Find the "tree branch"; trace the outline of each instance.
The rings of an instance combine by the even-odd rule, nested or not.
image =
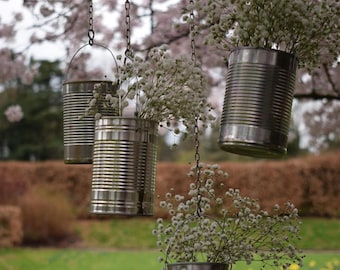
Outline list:
[[[299,100],[303,99],[320,100],[324,99],[331,100],[339,100],[340,102],[340,95],[336,96],[334,95],[324,94],[320,94],[313,92],[309,93],[296,93],[294,96],[295,99],[299,99]]]
[[[330,74],[329,71],[327,64],[323,64],[323,66],[327,79],[332,87],[332,89],[336,94],[340,96],[340,90],[335,88],[337,87],[336,86],[333,80],[332,79]]]

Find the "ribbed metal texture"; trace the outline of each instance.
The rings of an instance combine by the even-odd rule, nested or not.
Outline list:
[[[227,264],[219,263],[205,263],[201,262],[203,263],[180,263],[168,264],[167,266],[167,270],[228,270],[229,268]]]
[[[157,151],[157,122],[134,118],[105,117],[96,121],[93,160],[92,191],[91,212],[98,214],[127,215],[144,215],[148,216],[153,214]]]
[[[92,157],[94,137],[94,117],[90,116],[84,117],[85,110],[89,105],[89,101],[93,96],[94,85],[98,83],[105,83],[112,92],[114,88],[111,81],[70,81],[63,84],[63,116],[64,138],[64,162],[70,164],[81,164],[92,163]],[[112,114],[112,109],[111,112],[107,111],[103,111],[107,114]]]
[[[286,154],[292,102],[294,93],[297,62],[296,56],[281,51],[266,49],[242,48],[233,51],[229,57],[228,68],[226,79],[226,87],[219,142],[221,149],[230,152],[238,154],[256,157],[278,157]]]

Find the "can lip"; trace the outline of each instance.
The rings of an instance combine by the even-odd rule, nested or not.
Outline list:
[[[295,57],[297,56],[293,53],[287,52],[282,50],[270,48],[258,47],[250,47],[244,46],[246,47],[234,47],[231,51],[231,53],[235,51],[244,50],[260,50],[264,51],[277,53],[281,54],[285,54],[293,57]]]
[[[266,64],[267,65],[278,66],[294,73],[295,73],[298,66],[298,59],[296,55],[292,53],[287,52],[280,50],[268,48],[243,47],[235,47],[231,52],[229,56],[228,65],[239,63]]]
[[[132,117],[126,116],[102,116],[102,118],[95,120],[96,124],[104,124],[105,122],[108,123],[114,123],[118,122],[122,123],[127,122],[147,122],[152,124],[153,125],[157,126],[158,124],[158,122],[157,121],[145,118],[136,117],[130,116]]]
[[[231,142],[219,141],[219,145],[222,150],[235,154],[252,157],[257,158],[263,158],[278,159],[283,158],[285,157],[287,153],[287,149],[285,147],[281,147],[273,145],[264,145],[253,143],[235,142]]]
[[[112,83],[115,81],[109,80],[103,80],[97,79],[99,80],[67,80],[63,82],[63,85],[68,84],[73,84],[90,83],[103,83],[101,82],[108,83]]]

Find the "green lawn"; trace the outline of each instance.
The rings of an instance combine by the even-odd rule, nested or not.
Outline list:
[[[126,219],[119,219],[85,222],[78,223],[76,227],[80,238],[83,239],[83,245],[87,247],[113,248],[120,249],[156,249],[156,239],[151,233],[152,229],[155,228],[155,220],[151,218],[128,218]],[[301,234],[302,240],[297,243],[298,248],[312,250],[340,250],[340,219],[329,219],[307,218],[302,218]]]
[[[152,251],[120,251],[90,250],[48,249],[7,249],[5,250],[0,250],[0,269],[3,270],[162,270],[163,264],[157,262],[158,252]],[[301,269],[326,270],[334,270],[340,268],[340,252],[334,252],[308,253],[305,259],[305,266]],[[238,270],[255,270],[260,268],[255,264],[249,266],[243,264],[239,264],[233,269]],[[327,263],[337,264],[337,268],[326,268]]]
[[[80,245],[82,249],[21,248],[15,249],[0,249],[0,270],[121,270],[162,270],[163,265],[158,262],[159,252],[155,251],[155,240],[151,233],[152,228],[154,228],[155,221],[150,218],[129,218],[127,219],[116,219],[86,222],[79,222],[76,226],[76,231],[83,241]],[[303,269],[310,270],[340,270],[340,219],[326,219],[304,218],[301,230],[302,241],[299,243],[299,247],[307,250]],[[259,265],[253,264],[249,266],[241,263],[235,266],[234,270],[255,270],[260,269]]]
[[[300,248],[312,250],[316,249],[317,250],[340,250],[340,219],[332,219],[310,218],[302,218],[301,233],[302,240],[297,244]]]

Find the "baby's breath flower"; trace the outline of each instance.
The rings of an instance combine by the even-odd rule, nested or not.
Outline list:
[[[114,115],[121,116],[131,111],[131,106],[135,106],[137,117],[151,120],[161,123],[167,123],[167,129],[177,134],[184,133],[189,135],[194,134],[193,130],[195,125],[197,116],[202,116],[199,122],[200,130],[206,127],[209,122],[215,121],[204,116],[212,109],[206,98],[207,81],[201,68],[189,57],[185,55],[177,56],[171,55],[166,45],[159,48],[155,48],[151,50],[147,60],[139,56],[131,56],[125,64],[119,64],[116,85],[118,81],[117,89],[111,93],[106,93],[102,83],[98,83],[94,85],[93,94],[93,99],[89,105],[90,109],[86,113],[93,115],[102,108],[109,108],[113,110]],[[133,100],[130,105],[129,100]]]
[[[215,197],[215,190],[212,183],[219,178],[223,171],[212,175],[209,171],[220,170],[218,166],[202,165],[202,170],[208,173],[200,176],[200,195],[194,183],[189,184],[189,196],[186,200],[182,195],[172,196],[173,189],[170,194],[166,194],[166,204],[172,217],[169,224],[165,226],[162,221],[157,220],[157,229],[152,231],[156,234],[159,248],[165,251],[168,262],[184,261],[195,262],[202,258],[206,261],[233,264],[241,260],[251,263],[255,259],[267,264],[277,267],[293,263],[302,264],[302,257],[293,244],[295,239],[299,239],[298,233],[300,224],[293,204],[287,203],[283,209],[277,204],[273,208],[281,210],[269,213],[261,208],[257,201],[248,197],[242,196],[239,190],[231,188],[226,192],[228,197],[225,203],[221,197]],[[201,186],[211,185],[210,190]],[[212,215],[212,213],[220,213],[220,215]],[[248,237],[243,238],[246,232]]]
[[[202,14],[206,16],[206,20],[201,20],[201,28],[208,29],[208,35],[205,36],[205,43],[220,49],[231,49],[235,47],[259,47],[276,49],[295,54],[299,60],[300,67],[312,67],[319,63],[327,62],[331,63],[337,59],[338,55],[339,23],[338,9],[331,8],[337,4],[338,0],[328,0],[327,3],[323,1],[304,0],[273,0],[264,4],[263,0],[254,0],[250,1],[240,0],[223,0],[219,1],[208,1],[203,9]],[[200,8],[197,3],[195,8]]]
[[[160,204],[161,209],[162,208],[166,208],[167,205],[165,201],[161,201]]]
[[[96,105],[97,100],[98,99],[94,98],[90,100],[89,106],[91,107]]]
[[[223,203],[223,200],[220,198],[216,198],[216,202],[219,206],[220,205]]]
[[[184,197],[180,195],[176,194],[178,195],[175,195],[175,199],[176,201],[180,201],[184,199]]]

